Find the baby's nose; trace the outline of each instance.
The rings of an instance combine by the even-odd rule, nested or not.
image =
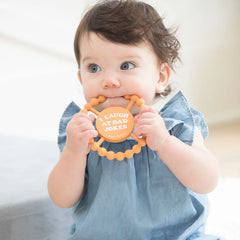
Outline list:
[[[102,83],[103,88],[109,88],[120,87],[120,81],[116,75],[108,74],[107,76],[106,74],[103,80]]]

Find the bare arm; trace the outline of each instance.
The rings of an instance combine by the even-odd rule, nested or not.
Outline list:
[[[81,157],[76,155],[66,148],[65,148],[58,162],[52,171],[49,177],[48,182],[48,191],[51,198],[54,203],[59,207],[68,208],[73,206],[77,203],[81,196],[84,188],[84,183],[86,163],[86,157],[81,159]]]
[[[144,134],[148,145],[152,150],[156,151],[158,155],[183,185],[195,192],[200,193],[207,193],[213,190],[217,185],[219,174],[219,169],[218,162],[212,153],[205,147],[203,138],[199,129],[195,129],[193,145],[189,146],[174,136],[171,136],[167,130],[164,122],[161,116],[151,107],[146,106],[142,109],[140,113],[136,118],[136,127],[135,132],[137,136]]]
[[[89,144],[89,140],[93,137],[97,137],[97,133],[92,123],[95,117],[81,113],[77,113],[72,119],[67,126],[67,138],[66,145],[62,153],[58,162],[51,172],[49,176],[48,183],[48,191],[51,198],[56,205],[60,207],[67,208],[74,206],[80,198],[83,192],[84,187],[85,175],[86,163],[87,155],[90,149]]]
[[[159,156],[173,173],[179,180],[183,185],[195,192],[200,193],[207,193],[212,191],[216,186],[218,181],[219,173],[219,169],[218,162],[214,155],[205,147],[203,139],[199,129],[195,129],[194,140],[193,145],[189,146],[173,136],[169,136],[161,147],[158,152],[157,152]]]

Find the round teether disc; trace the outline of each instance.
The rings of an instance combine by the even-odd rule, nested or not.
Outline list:
[[[115,142],[121,142],[127,139],[131,134],[133,130],[134,126],[134,119],[132,115],[126,108],[118,107],[111,107],[102,111],[98,116],[96,120],[96,128],[100,136],[104,138],[105,138],[106,141],[117,143]]]

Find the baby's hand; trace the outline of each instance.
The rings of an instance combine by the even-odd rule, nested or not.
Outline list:
[[[135,131],[135,135],[138,137],[142,135],[145,135],[147,144],[151,150],[156,151],[158,152],[161,148],[162,145],[165,141],[170,135],[168,131],[162,118],[156,110],[149,106],[144,106],[139,113],[135,118],[136,126]]]
[[[68,124],[66,130],[67,134],[66,147],[74,153],[82,156],[86,156],[89,152],[90,151],[90,147],[89,140],[92,138],[96,137],[98,134],[93,125],[94,119],[94,115],[88,115],[80,112],[76,114],[75,114]]]

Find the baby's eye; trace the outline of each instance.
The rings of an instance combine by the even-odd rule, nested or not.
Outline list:
[[[101,68],[96,64],[90,64],[89,67],[88,67],[91,73],[95,73],[101,71]]]
[[[124,62],[121,66],[120,68],[123,70],[127,70],[132,69],[136,66],[132,63],[128,62]]]

